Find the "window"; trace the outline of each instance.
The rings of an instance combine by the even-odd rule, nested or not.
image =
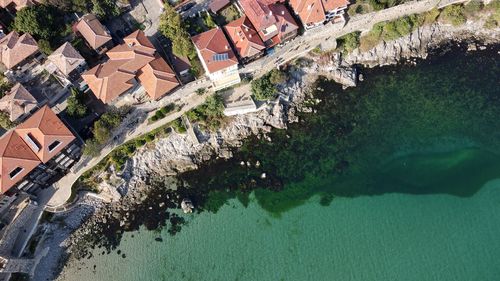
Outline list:
[[[25,169],[21,167],[17,167],[9,173],[10,179],[12,179],[22,172]]]
[[[41,146],[37,141],[32,135],[31,133],[27,133],[25,136],[26,143],[28,143],[32,149],[36,152],[38,152],[40,150]]]
[[[61,144],[61,142],[57,140],[56,140],[53,142],[48,146],[49,152],[51,152]]]

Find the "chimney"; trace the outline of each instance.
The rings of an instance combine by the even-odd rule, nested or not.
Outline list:
[[[248,27],[247,27],[245,27],[245,31],[247,31],[248,33],[249,29]]]
[[[249,38],[252,38],[252,34],[249,34]]]
[[[284,9],[282,12],[281,10],[281,15],[284,15],[285,13]]]
[[[272,11],[269,11],[269,16],[272,16]]]
[[[225,45],[225,49],[228,50],[229,48],[229,46],[227,45]]]

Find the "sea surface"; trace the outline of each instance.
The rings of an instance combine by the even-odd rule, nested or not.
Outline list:
[[[344,91],[330,81],[318,80],[316,99],[309,102],[318,113],[301,115],[301,121],[285,131],[276,130],[271,134],[272,142],[255,139],[248,140],[231,161],[213,163],[197,171],[180,176],[190,185],[206,193],[192,195],[193,201],[200,204],[203,212],[182,216],[187,220],[179,232],[172,236],[165,229],[125,232],[118,247],[108,255],[103,249],[94,249],[92,257],[68,263],[59,280],[125,281],[182,280],[340,280],[490,281],[500,280],[500,70],[498,47],[484,51],[472,53],[455,50],[420,62],[415,66],[403,65],[363,71],[365,79],[358,87]],[[240,161],[250,161],[252,167],[238,165]],[[266,173],[266,180],[260,179],[261,173]]]

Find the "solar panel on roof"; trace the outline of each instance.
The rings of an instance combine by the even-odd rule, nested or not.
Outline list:
[[[216,54],[213,56],[213,60],[216,61],[223,61],[228,59],[228,54],[226,53],[222,53],[224,54]]]

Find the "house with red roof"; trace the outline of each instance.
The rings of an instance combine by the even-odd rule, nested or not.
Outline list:
[[[116,101],[118,97],[138,89],[142,86],[151,99],[157,100],[176,88],[179,84],[174,72],[168,64],[157,52],[153,45],[141,30],[137,30],[123,39],[125,43],[117,46],[105,53],[110,59],[106,62],[98,65],[82,74],[83,79],[97,98],[108,104]]]
[[[241,61],[246,62],[258,58],[263,55],[266,48],[266,46],[249,20],[247,16],[243,16],[238,19],[231,22],[224,26],[224,29],[229,39],[233,45],[235,50]]]
[[[299,26],[284,4],[283,5],[284,0],[239,0],[238,4],[248,19],[255,29],[267,48],[270,48],[294,38],[298,34]]]
[[[53,175],[57,174],[57,170],[66,170],[75,160],[75,154],[70,153],[79,150],[79,147],[74,143],[75,137],[72,133],[51,109],[47,106],[43,106],[29,118],[12,130],[3,135],[0,139],[0,195],[15,187],[19,189],[28,189],[36,185],[43,185],[47,183]]]
[[[293,9],[295,13],[301,20],[304,28],[308,29],[316,27],[330,21],[337,22],[345,22],[344,13],[350,3],[348,0],[290,0],[289,3]]]
[[[222,29],[218,27],[192,37],[193,42],[196,50],[206,74],[211,81],[215,90],[219,90],[237,84],[241,81],[238,70],[238,61]]]

